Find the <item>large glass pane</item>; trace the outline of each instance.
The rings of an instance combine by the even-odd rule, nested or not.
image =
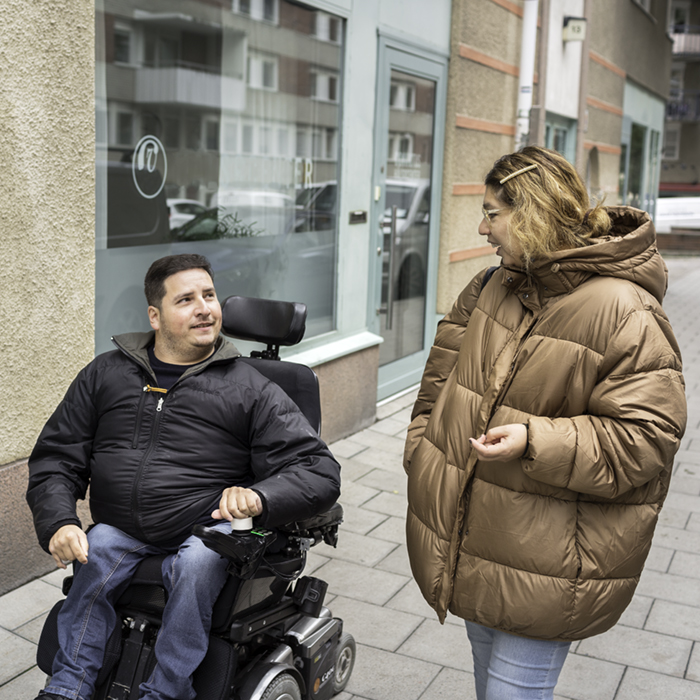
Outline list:
[[[148,265],[162,255],[197,251],[212,260],[219,297],[235,294],[301,301],[308,305],[307,337],[335,328],[338,173],[343,21],[290,0],[179,0],[176,7],[162,0],[97,0],[97,266],[96,351],[110,349],[111,334],[148,328],[142,284]]]
[[[380,366],[420,351],[424,346],[424,333],[430,221],[430,203],[435,97],[435,82],[391,69],[390,84],[386,98],[389,110],[385,190],[385,209],[382,223],[384,244],[382,284],[382,303],[389,313],[382,315],[381,332],[385,342],[380,346]],[[392,258],[392,231],[394,241]]]

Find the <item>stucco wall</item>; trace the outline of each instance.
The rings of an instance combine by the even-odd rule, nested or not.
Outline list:
[[[93,0],[3,0],[0,39],[0,198],[0,349],[3,359],[0,365],[0,466],[3,503],[0,520],[0,549],[3,567],[18,565],[25,580],[35,575],[33,552],[23,561],[11,556],[10,542],[31,525],[24,497],[26,466],[20,460],[28,455],[40,429],[80,367],[92,358],[94,325],[94,16]],[[39,567],[51,562],[39,552]]]
[[[4,0],[2,16],[3,30],[0,34],[0,124],[0,191],[3,201],[0,211],[0,265],[3,293],[0,297],[2,363],[0,367],[0,413],[3,418],[0,464],[5,464],[28,455],[39,430],[79,368],[92,358],[94,325],[94,40],[92,0],[55,0],[49,1]]]

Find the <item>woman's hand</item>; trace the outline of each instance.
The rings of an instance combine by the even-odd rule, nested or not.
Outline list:
[[[528,430],[526,425],[518,423],[491,428],[488,432],[477,439],[470,437],[470,443],[472,447],[478,454],[481,461],[507,461],[522,458],[528,448]]]

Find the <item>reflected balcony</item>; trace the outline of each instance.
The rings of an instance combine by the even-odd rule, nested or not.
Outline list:
[[[228,76],[216,73],[206,67],[179,61],[173,65],[165,67],[143,67],[136,72],[135,81],[135,98],[137,103],[162,104],[176,104],[239,111],[244,111],[246,104],[246,84],[242,76]]]
[[[666,106],[666,119],[674,121],[689,122],[696,122],[700,121],[700,90],[680,90],[673,91]]]
[[[673,41],[673,46],[672,51],[674,58],[683,57],[700,56],[700,26],[694,25],[677,25],[671,28],[670,36]]]

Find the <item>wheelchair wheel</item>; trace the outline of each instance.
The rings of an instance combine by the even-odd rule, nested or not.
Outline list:
[[[261,700],[302,700],[300,688],[293,676],[287,673],[282,673],[273,679],[266,689],[261,697]]]
[[[343,691],[347,685],[353,670],[356,653],[356,646],[354,638],[349,634],[345,633],[342,637],[340,641],[336,657],[335,670],[333,678],[333,694],[336,695]]]

